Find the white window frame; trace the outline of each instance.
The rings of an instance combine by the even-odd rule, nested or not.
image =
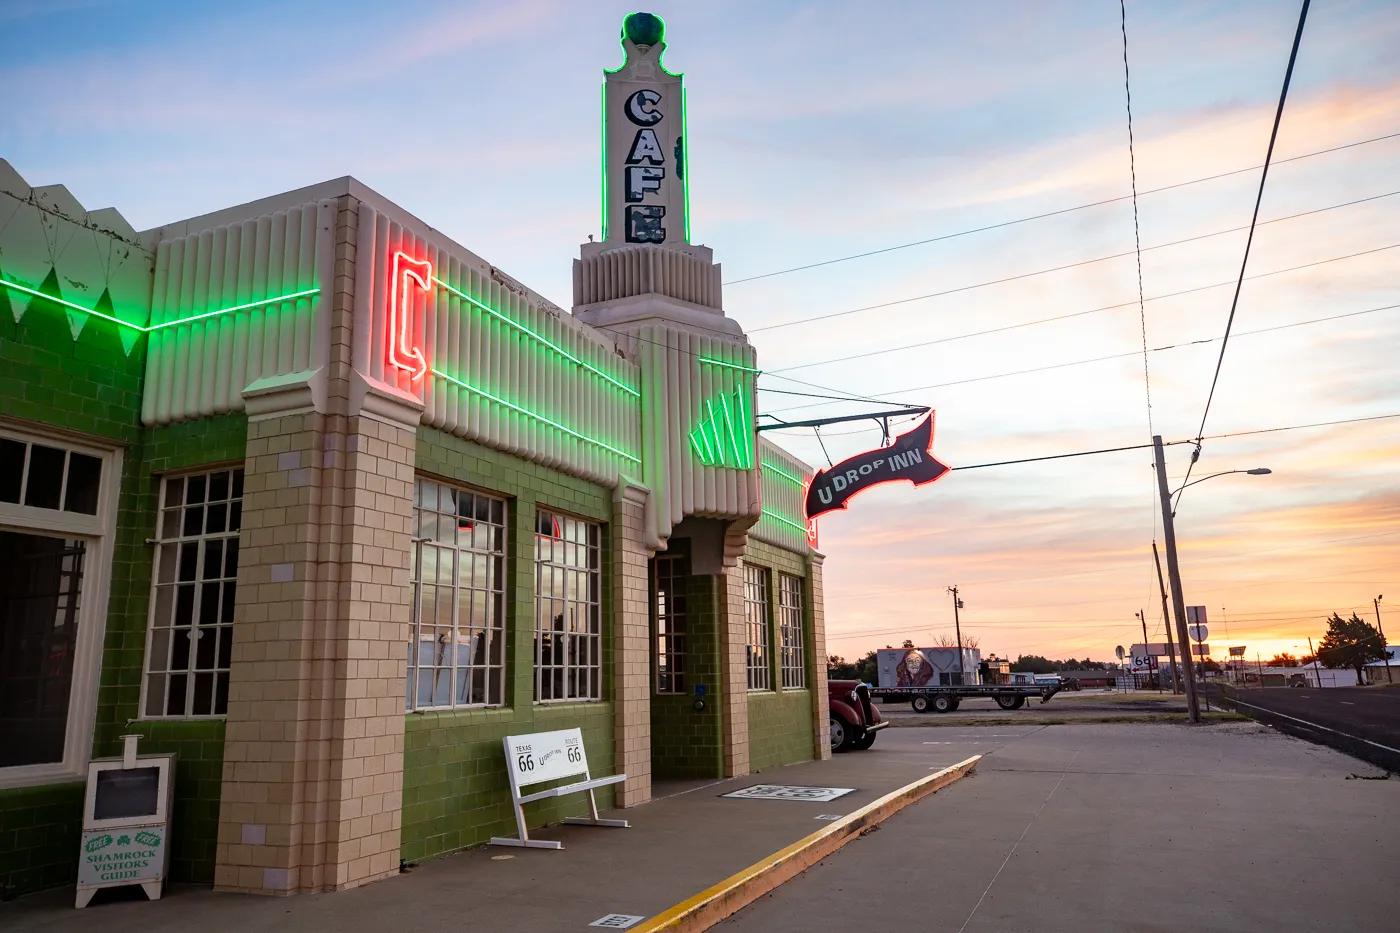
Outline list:
[[[503,495],[428,475],[416,475],[414,480],[412,580],[413,600],[410,614],[409,661],[405,683],[405,709],[407,714],[497,708],[507,706],[512,671],[509,664],[510,614],[506,578],[511,545],[512,500]],[[454,631],[471,630],[472,626],[462,624],[461,617],[460,561],[463,553],[483,557],[492,565],[499,557],[501,568],[500,575],[493,569],[488,570],[488,587],[477,592],[489,592],[498,600],[501,626],[489,624],[479,627],[488,639],[485,649],[486,663],[479,668],[485,671],[485,703],[457,702],[457,673],[463,671],[472,673],[472,667],[457,664],[455,651],[453,666],[423,665],[415,661],[422,646],[423,552],[425,547],[434,547],[453,555],[452,590],[454,594],[451,627]],[[421,497],[422,483],[432,483],[440,488],[501,504],[502,522],[498,525],[488,519],[487,526],[501,528],[501,550],[484,550],[438,540],[423,534]],[[452,677],[447,704],[418,703],[417,692],[420,672],[424,670],[449,671]],[[500,664],[490,663],[494,645],[491,639],[499,643]],[[499,700],[491,700],[493,682],[498,686]],[[428,511],[434,516],[447,514],[439,508]],[[431,586],[446,586],[432,582]]]
[[[745,653],[747,690],[751,693],[773,692],[773,623],[771,602],[772,592],[772,575],[770,569],[760,565],[742,562],[745,616]],[[751,640],[756,625],[762,628],[762,644]],[[762,599],[754,599],[750,590],[759,583],[762,587]],[[753,659],[754,649],[762,647],[762,663],[755,664]],[[750,617],[756,607],[761,613],[761,623],[757,623]],[[756,679],[762,682],[755,686]],[[761,672],[761,677],[754,677]]]
[[[0,502],[0,529],[13,532],[83,539],[87,545],[79,600],[78,621],[63,757],[57,762],[0,768],[0,789],[42,785],[84,779],[91,756],[97,700],[108,607],[123,454],[116,446],[98,446],[89,438],[79,438],[61,431],[41,432],[0,421],[0,436],[21,442],[60,447],[102,460],[96,516]]]
[[[603,702],[608,692],[605,680],[606,660],[603,656],[604,645],[602,612],[604,527],[603,523],[542,505],[537,507],[534,518],[535,535],[534,574],[535,581],[532,666],[534,704],[549,705]],[[541,662],[543,635],[572,635],[571,630],[544,630],[541,625],[541,610],[544,601],[542,575],[546,568],[560,570],[564,574],[579,573],[585,581],[591,576],[597,577],[597,599],[571,600],[555,597],[552,602],[585,606],[590,615],[588,622],[590,629],[596,622],[597,632],[585,631],[586,638],[596,640],[598,664],[578,663],[573,648],[576,638],[565,638],[564,664],[544,666]],[[584,542],[570,542],[567,536],[551,539],[584,549],[585,556],[589,550],[597,550],[598,566],[590,569],[586,558],[581,568],[554,560],[542,561],[539,555],[539,523],[543,515],[578,523],[584,530]],[[587,695],[541,698],[545,670],[561,670],[563,687],[567,693],[571,673],[597,671],[597,693]],[[598,540],[596,547],[587,543],[588,528],[596,529]]]
[[[783,690],[796,691],[807,689],[805,636],[804,632],[805,612],[805,581],[803,577],[780,572],[778,576],[779,656],[780,685]],[[789,595],[795,597],[795,603],[790,604]],[[788,663],[795,658],[795,663]]]
[[[161,537],[163,519],[168,506],[166,500],[168,481],[201,476],[208,477],[214,473],[245,471],[244,462],[225,462],[172,471],[156,476],[160,480],[154,535],[149,541],[152,546],[152,560],[142,664],[140,698],[137,719],[152,722],[173,722],[197,720],[225,720],[228,713],[195,714],[187,711],[181,714],[147,714],[147,706],[152,644],[155,634],[154,617],[157,607],[160,550],[163,545],[177,547],[183,541],[208,541],[211,537],[230,538],[240,541],[240,561],[241,557],[241,518],[239,535],[233,535],[226,532],[188,536],[181,534],[169,539]],[[183,672],[156,672],[168,678],[175,673],[185,673],[192,679],[186,694],[192,694],[195,667]],[[231,637],[235,629],[231,618],[226,624]],[[203,568],[204,558],[202,547],[197,566]],[[195,584],[200,587],[206,582],[197,575]],[[191,644],[191,660],[196,648]],[[246,498],[246,488],[239,501]],[[229,676],[231,681],[232,663],[230,663]],[[237,599],[235,582],[235,613]],[[192,626],[197,627],[197,622],[192,620]],[[206,485],[206,506],[208,501]]]

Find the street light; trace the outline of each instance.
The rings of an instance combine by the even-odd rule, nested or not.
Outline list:
[[[1388,683],[1394,682],[1391,672],[1390,663],[1390,654],[1389,649],[1381,622],[1381,616],[1379,610],[1379,602],[1383,600],[1383,595],[1378,595],[1373,601],[1377,622],[1378,632],[1380,636]]]
[[[1175,510],[1172,504],[1173,495],[1169,490],[1162,438],[1158,435],[1153,437],[1154,461],[1157,474],[1163,519],[1165,544],[1174,613],[1179,643],[1182,647],[1182,665],[1186,688],[1190,722],[1200,723],[1200,709],[1195,677],[1195,664],[1190,652],[1184,599],[1177,555],[1174,524]],[[1272,471],[1264,467],[1245,470],[1232,470],[1210,475],[1185,484],[1177,490],[1178,494],[1188,486],[1219,476],[1240,473],[1251,475],[1267,475]]]

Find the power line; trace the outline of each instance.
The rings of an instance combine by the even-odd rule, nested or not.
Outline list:
[[[1212,381],[1197,434],[1197,445],[1186,474],[1188,480],[1201,451],[1201,438],[1213,399],[1236,313],[1262,199],[1272,156],[1310,4],[1310,0],[1303,0],[1293,43],[1274,119],[1263,169],[1261,173],[1256,200],[1238,279]],[[1185,487],[1184,483],[1177,493],[1177,507]]]
[[[1136,350],[1018,370],[965,378],[948,382],[898,390],[899,394],[927,391],[935,389],[1055,370],[1137,356]],[[1306,325],[1320,323],[1396,309],[1399,305],[1390,305],[1375,308],[1294,322],[1241,332],[1237,336],[1241,337],[1283,330]],[[1220,341],[1218,336],[1153,348],[1148,352],[1155,353],[1186,347],[1204,345]],[[825,405],[831,402],[817,402],[783,408],[763,413],[769,415]]]
[[[1130,194],[1079,205],[892,246],[729,281],[724,283],[725,287],[851,261],[1012,226],[1115,203],[1130,199]],[[1278,160],[1273,164],[1284,164],[1400,137],[1400,133],[1392,133]],[[1142,191],[1138,194],[1144,196],[1259,170],[1262,166],[1256,165]]]
[[[1136,250],[1092,258],[1062,265],[945,290],[837,312],[833,312],[752,328],[748,333],[754,333],[821,321],[913,302],[960,293],[1135,255]],[[1241,226],[1197,235],[1142,248],[1140,252],[1159,250],[1228,234],[1249,230],[1252,239],[1254,223],[1247,227]],[[1262,226],[1393,196],[1400,192],[1391,192],[1383,194],[1266,220]]]
[[[788,378],[781,375],[798,369],[811,368],[837,362],[844,362],[1003,332],[1046,323],[1050,323],[1131,306],[1136,302],[1129,301],[1105,306],[962,334],[839,357],[763,371],[765,375],[781,378]],[[1248,280],[1252,281],[1353,258],[1399,247],[1400,243],[1388,246],[1249,276]],[[1147,302],[1169,299],[1234,284],[1234,279],[1142,299]]]
[[[1149,436],[1156,435],[1153,425],[1149,368],[1148,363],[1148,342],[1145,318],[1145,304],[1143,282],[1138,201],[1136,182],[1135,161],[1127,37],[1125,0],[1120,0],[1120,21],[1123,43],[1123,56],[1128,138],[1132,191],[1132,197],[1138,288],[1145,395]]]

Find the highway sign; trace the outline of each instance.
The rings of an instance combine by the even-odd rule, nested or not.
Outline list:
[[[1199,656],[1208,656],[1210,653],[1210,648],[1209,644],[1198,643],[1193,645],[1192,646],[1192,654]]]
[[[1187,606],[1187,621],[1191,623],[1202,624],[1207,622],[1206,606]]]
[[[1198,642],[1203,641],[1209,637],[1209,630],[1207,626],[1203,624],[1194,624],[1188,627],[1188,632],[1192,640]]]
[[[1135,656],[1140,655],[1148,655],[1156,657],[1163,657],[1170,653],[1166,643],[1149,643],[1147,644],[1134,644],[1131,648],[1131,654]]]
[[[1246,650],[1246,646],[1233,646],[1228,649],[1230,657],[1241,657],[1245,655]]]

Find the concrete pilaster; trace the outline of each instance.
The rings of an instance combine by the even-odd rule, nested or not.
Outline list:
[[[717,579],[721,585],[723,602],[720,620],[720,647],[722,666],[722,703],[723,717],[724,775],[729,778],[750,773],[748,708],[743,563],[738,562]]]
[[[813,722],[814,759],[827,759],[831,757],[829,726],[824,608],[823,571],[824,555],[813,552],[809,564],[809,586],[808,601],[811,624],[808,658],[811,673],[810,678]]]
[[[623,478],[614,496],[613,541],[613,695],[615,722],[615,768],[629,777],[617,791],[616,800],[620,806],[629,807],[651,800],[651,663],[648,561],[652,553],[646,547],[645,507],[649,490]]]

